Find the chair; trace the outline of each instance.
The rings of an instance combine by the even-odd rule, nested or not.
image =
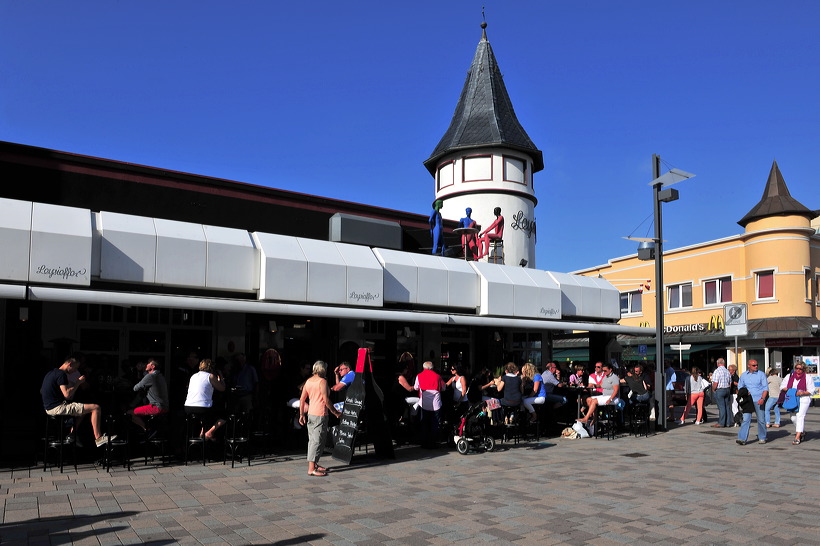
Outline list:
[[[621,410],[617,405],[611,404],[599,405],[596,409],[595,437],[600,438],[605,437],[610,440],[615,438],[619,421],[621,417]]]
[[[523,421],[528,418],[528,414],[521,410],[519,406],[502,406],[504,416],[502,442],[506,442],[510,437],[516,445],[522,436],[522,432],[526,432],[526,426]]]
[[[70,446],[72,453],[72,459],[75,471],[77,471],[76,440],[70,442],[66,442],[67,430],[68,429],[66,421],[74,418],[67,416],[53,416],[46,414],[46,420],[45,433],[43,439],[44,446],[43,467],[44,472],[47,471],[49,450],[54,450],[61,474],[64,470],[65,454],[65,447]]]
[[[105,420],[105,436],[109,438],[105,445],[103,459],[103,465],[109,473],[114,459],[115,460],[118,454],[123,463],[123,467],[130,470],[131,466],[130,455],[130,426],[131,420],[128,414],[116,416],[112,414],[108,414]],[[116,434],[116,438],[112,439],[110,438]]]
[[[504,246],[503,239],[492,239],[489,241],[488,256],[488,263],[504,264]]]
[[[251,458],[250,447],[250,439],[251,435],[250,430],[251,418],[250,414],[244,413],[231,415],[228,419],[224,450],[223,465],[227,463],[228,451],[231,456],[232,468],[235,468],[235,462],[238,455],[241,462],[241,450],[245,449],[245,456],[249,467]]]
[[[629,405],[629,429],[631,435],[640,436],[648,436],[650,433],[650,405],[648,401],[641,402],[636,402]]]
[[[273,439],[273,424],[272,411],[268,408],[260,410],[256,410],[251,414],[252,418],[251,443],[259,455],[266,456],[273,451],[272,447]]]
[[[186,415],[186,430],[184,454],[184,463],[186,467],[188,463],[190,450],[194,447],[200,451],[203,466],[206,466],[206,440],[204,436],[200,436],[203,432],[205,424],[204,419],[204,415],[191,413]]]

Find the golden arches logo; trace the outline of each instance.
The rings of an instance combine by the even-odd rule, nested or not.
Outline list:
[[[725,324],[723,316],[719,315],[712,315],[709,322],[708,327],[708,331],[721,331],[725,329]]]

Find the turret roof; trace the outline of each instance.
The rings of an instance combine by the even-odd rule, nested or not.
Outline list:
[[[789,215],[801,215],[811,219],[815,218],[816,214],[791,196],[776,161],[774,160],[761,200],[737,223],[743,227],[752,221],[767,217]]]
[[[521,151],[532,157],[534,173],[544,168],[542,153],[531,140],[517,119],[494,54],[486,35],[486,23],[482,23],[482,35],[449,127],[431,155],[424,163],[431,174],[435,173],[437,162],[441,157],[453,151],[487,146],[504,147]]]

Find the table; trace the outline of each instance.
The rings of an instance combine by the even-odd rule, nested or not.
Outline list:
[[[467,251],[469,247],[468,243],[471,236],[475,236],[479,231],[479,228],[475,227],[461,227],[453,230],[453,232],[462,236],[462,243],[464,258],[466,260],[468,260],[468,253]]]

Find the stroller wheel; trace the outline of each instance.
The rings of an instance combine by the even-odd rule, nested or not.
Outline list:
[[[495,439],[491,436],[485,436],[483,440],[483,446],[486,451],[491,452],[495,447]]]
[[[463,438],[460,438],[456,444],[457,451],[462,455],[466,454],[469,450],[469,444],[467,440]]]

